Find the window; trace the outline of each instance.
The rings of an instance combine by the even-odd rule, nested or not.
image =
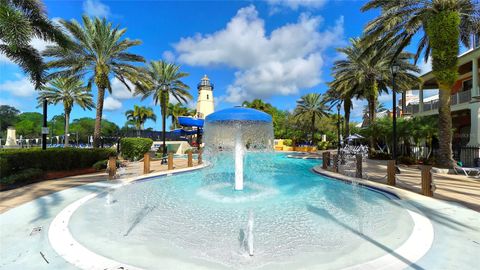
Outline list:
[[[473,84],[471,79],[467,80],[463,81],[462,85],[463,84],[461,92],[462,91],[467,91],[472,90],[472,86]]]
[[[209,99],[209,95],[207,93],[207,101]]]

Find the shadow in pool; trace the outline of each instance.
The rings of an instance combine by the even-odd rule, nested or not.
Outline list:
[[[371,243],[387,252],[403,262],[409,265],[413,269],[421,270],[425,269],[410,261],[394,251],[394,250],[383,244],[365,235],[344,223],[340,221],[333,216],[327,211],[323,209],[311,205],[307,205],[306,207],[308,211],[317,215],[323,218],[333,221],[344,228],[357,235],[363,239]]]
[[[146,206],[139,211],[131,225],[127,231],[124,235],[125,237],[129,235],[130,233],[144,218],[154,210],[157,206]]]

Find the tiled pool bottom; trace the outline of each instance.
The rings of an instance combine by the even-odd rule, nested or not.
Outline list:
[[[277,192],[288,192],[291,200],[277,201],[276,194],[257,197],[257,204],[239,206],[237,202],[223,202],[224,208],[206,214],[200,210],[210,208],[218,202],[197,192],[193,195],[190,191],[192,183],[173,184],[169,182],[179,182],[175,175],[166,178],[138,183],[116,190],[112,196],[116,202],[106,207],[107,197],[102,195],[89,201],[75,212],[69,227],[74,238],[89,249],[106,257],[151,269],[165,267],[169,260],[174,267],[179,260],[187,265],[203,266],[207,268],[287,268],[310,268],[315,265],[322,269],[335,269],[363,262],[381,256],[384,249],[393,250],[405,242],[412,230],[408,213],[399,212],[401,216],[384,214],[386,221],[375,221],[379,224],[377,233],[375,226],[364,226],[364,239],[358,240],[360,228],[358,220],[348,216],[347,210],[353,211],[348,203],[348,195],[334,199],[340,192],[328,194],[327,189],[311,192],[323,198],[313,199],[301,185],[296,180],[289,185],[283,182]],[[1,269],[75,269],[52,250],[48,241],[48,227],[53,217],[70,203],[97,189],[98,183],[56,193],[16,208],[0,216],[1,232],[2,236],[0,265]],[[476,252],[478,253],[478,213],[451,204],[429,199],[410,202],[423,210],[434,224],[435,236],[433,245],[428,253],[414,264],[411,268],[440,269],[449,269],[452,265],[459,269],[470,269],[474,265]],[[253,259],[242,255],[238,240],[239,232],[246,224],[246,212],[253,208],[255,213],[256,254]],[[277,245],[287,246],[272,263],[253,263],[266,259],[266,254]],[[289,224],[285,232],[279,225],[270,232],[264,228],[270,224]],[[355,236],[345,236],[334,242],[339,231],[348,230]],[[300,176],[315,177],[308,170],[308,164],[301,168]],[[382,232],[382,226],[393,232],[397,240],[393,241],[391,236]],[[314,238],[306,245],[304,239],[312,238],[305,235],[323,237],[317,244]],[[30,236],[31,229],[39,225],[43,227],[41,231]],[[395,230],[396,225],[410,226],[408,230]],[[202,238],[205,234],[214,238],[213,243]],[[275,220],[274,213],[281,213],[282,219]],[[304,255],[290,248],[299,246]],[[308,225],[300,228],[291,225],[296,223]],[[294,216],[298,216],[298,222],[288,222]],[[337,219],[336,225],[330,224],[332,216]],[[317,248],[323,244],[325,249],[308,248],[316,244]],[[262,206],[260,202],[264,204],[271,199],[271,206]],[[131,193],[141,195],[132,201]],[[453,256],[461,254],[462,260],[457,260]],[[437,245],[446,243],[448,238],[448,248]],[[378,197],[384,207],[389,204]],[[83,213],[96,213],[82,218]],[[199,203],[196,196],[203,198],[204,202]],[[449,247],[458,245],[458,250],[453,250]],[[219,193],[230,192],[219,188]],[[310,227],[323,228],[316,231]],[[192,215],[197,222],[192,224]],[[315,186],[323,185],[316,181]],[[289,201],[297,207],[288,205]],[[162,203],[155,203],[161,198]],[[328,267],[324,260],[329,260]],[[372,210],[376,209],[372,202]]]

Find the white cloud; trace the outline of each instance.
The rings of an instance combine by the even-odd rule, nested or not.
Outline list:
[[[129,91],[127,87],[119,80],[116,78],[114,78],[111,83],[112,89],[112,96],[116,99],[129,99],[134,97],[133,93],[134,89],[134,85],[131,82],[127,81],[127,83],[132,91]]]
[[[324,6],[327,2],[327,0],[267,0],[268,3],[274,7],[278,7],[282,6],[287,7],[293,10],[296,10],[301,7],[310,8],[318,8]]]
[[[48,45],[54,45],[54,43],[48,42],[38,38],[34,38],[30,40],[30,45],[36,49],[41,53]],[[15,63],[8,58],[2,53],[0,53],[0,64],[13,64]]]
[[[420,69],[420,74],[422,75],[432,70],[432,57],[429,57],[427,62],[424,62],[422,59],[421,61],[418,65],[418,66]]]
[[[352,103],[353,107],[351,111],[351,116],[352,120],[357,119],[357,120],[360,119],[361,120],[363,116],[363,110],[366,105],[367,105],[367,101],[363,99],[352,99]]]
[[[28,97],[36,94],[35,88],[34,86],[27,77],[23,77],[16,80],[8,80],[0,84],[0,92],[8,92],[12,95],[20,97]]]
[[[118,100],[110,96],[108,96],[104,101],[104,110],[108,111],[112,111],[120,109],[122,107],[122,103]]]
[[[302,14],[296,23],[287,24],[274,30],[268,35],[265,30],[264,21],[258,17],[258,13],[254,6],[249,6],[239,10],[224,29],[214,33],[183,38],[174,46],[178,54],[178,61],[194,66],[209,66],[224,65],[236,69],[234,82],[227,87],[227,94],[226,101],[234,103],[240,102],[246,99],[261,98],[267,98],[273,95],[290,95],[297,94],[300,89],[312,87],[321,82],[321,69],[324,63],[323,53],[329,48],[343,45],[343,17],[339,18],[332,27],[322,32],[317,30],[324,20],[320,17],[314,17]]]
[[[106,5],[99,0],[87,0],[83,2],[83,10],[87,15],[95,17],[107,17],[111,16],[110,7]]]
[[[162,58],[166,61],[171,63],[175,62],[175,56],[173,52],[168,50],[166,51],[164,51],[162,55]]]
[[[18,109],[18,108],[22,107],[21,104],[20,100],[16,99],[6,98],[8,99],[0,98],[0,105],[7,105],[12,106]]]

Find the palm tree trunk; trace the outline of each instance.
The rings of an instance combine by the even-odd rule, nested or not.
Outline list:
[[[371,95],[368,100],[369,116],[369,125],[374,125],[375,123],[376,114],[375,105],[376,100],[375,96]],[[375,150],[376,143],[375,136],[372,134],[369,139],[369,151],[371,155]]]
[[[446,168],[453,168],[454,163],[452,151],[452,123],[450,103],[451,95],[451,91],[449,86],[444,84],[439,83],[439,123],[438,127],[439,129],[439,148],[437,160],[438,166]]]
[[[312,145],[315,145],[315,137],[314,139],[315,131],[315,115],[313,112],[312,121]]]
[[[98,148],[100,146],[101,126],[102,117],[103,111],[104,100],[105,92],[105,88],[98,88],[98,94],[96,108],[96,115],[94,131],[93,140],[93,146],[94,148]]]
[[[344,139],[348,137],[350,134],[350,130],[349,123],[350,117],[351,103],[351,99],[348,98],[344,100],[344,112],[345,122],[344,135]]]
[[[65,128],[64,132],[65,140],[64,147],[68,147],[69,145],[69,125],[70,111],[66,110],[65,110]]]

